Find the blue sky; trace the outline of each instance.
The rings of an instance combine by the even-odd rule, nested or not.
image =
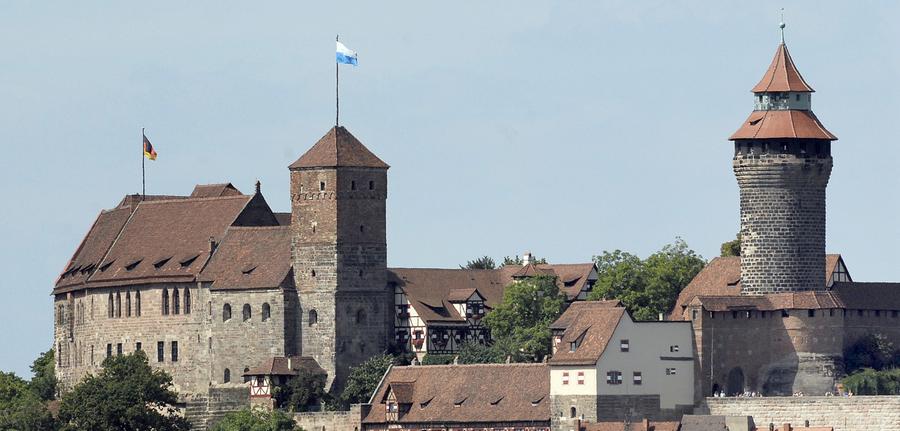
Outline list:
[[[796,1],[721,2],[623,1],[595,2],[284,2],[45,2],[5,1],[0,6],[0,182],[5,190],[0,219],[0,292],[3,296],[0,368],[28,375],[28,364],[52,343],[51,285],[100,210],[114,206],[124,194],[140,191],[140,127],[146,127],[160,158],[148,165],[148,193],[187,194],[196,183],[231,182],[247,193],[257,178],[275,210],[289,211],[288,166],[334,124],[334,35],[359,53],[360,66],[342,68],[342,123],[389,165],[388,238],[390,266],[452,267],[483,254],[499,257],[531,251],[554,262],[584,262],[604,250],[620,248],[645,256],[680,236],[707,259],[717,255],[719,245],[738,231],[738,189],[731,170],[731,145],[727,138],[753,109],[750,90],[767,68],[778,42],[778,9],[786,7],[787,41],[799,69],[816,91],[812,107],[826,126],[841,139],[834,145],[835,168],[828,189],[828,251],[842,253],[856,281],[900,281],[900,223],[899,145],[900,7],[893,3]]]

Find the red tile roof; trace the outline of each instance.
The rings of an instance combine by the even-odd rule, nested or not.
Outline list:
[[[322,375],[326,373],[312,357],[300,356],[292,356],[290,357],[274,357],[268,358],[260,365],[249,370],[243,374],[244,376],[261,375],[297,375],[299,370],[304,369],[314,374],[318,374]]]
[[[836,136],[829,132],[820,122],[812,111],[800,110],[769,110],[765,111],[753,111],[748,118],[735,133],[728,140],[749,139],[803,138],[808,139],[837,140]]]
[[[680,423],[676,421],[666,421],[660,422],[654,421],[650,421],[646,420],[626,424],[623,422],[583,422],[581,426],[581,431],[679,431]]]
[[[386,169],[390,167],[369,150],[355,137],[342,126],[337,126],[328,131],[318,142],[297,160],[288,167],[292,169],[331,167],[353,167],[382,168]]]
[[[193,198],[216,197],[241,195],[241,192],[230,183],[221,183],[219,184],[214,184],[196,185],[190,196]]]
[[[384,401],[388,388],[398,384],[403,388],[402,395],[409,409],[405,414],[401,414],[398,422],[402,424],[423,423],[442,423],[446,424],[480,422],[539,422],[549,424],[551,413],[549,395],[549,367],[545,364],[480,364],[476,365],[446,365],[395,367],[391,368],[374,394],[372,408],[363,419],[364,424],[386,423]]]
[[[101,261],[111,245],[131,215],[131,208],[125,207],[101,212],[75,252],[69,263],[57,280],[56,285],[57,290],[82,284],[87,281],[88,277],[100,266]]]
[[[201,275],[200,280],[212,282],[209,290],[293,287],[293,278],[291,271],[291,234],[289,226],[269,226],[265,227],[230,227]]]
[[[771,64],[763,77],[760,81],[751,91],[755,93],[764,92],[814,92],[811,86],[807,84],[798,71],[791,57],[785,44],[780,43]]]
[[[615,330],[625,313],[625,308],[613,305],[618,301],[584,301],[572,303],[568,308],[550,327],[554,332],[563,330],[561,346],[549,361],[550,365],[589,365],[596,364],[605,350]],[[574,352],[570,351],[568,343],[576,341],[580,337],[582,341]]]
[[[896,310],[900,310],[900,283],[880,283],[836,282],[831,290],[817,292],[811,291],[780,293],[752,296],[708,296],[700,295],[693,298],[689,303],[703,306],[707,311],[764,310],[819,309]]]

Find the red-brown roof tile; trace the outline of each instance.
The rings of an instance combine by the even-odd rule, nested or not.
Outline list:
[[[749,139],[767,139],[790,138],[818,139],[834,141],[838,138],[828,131],[820,122],[812,111],[800,110],[769,110],[765,111],[753,111],[748,118],[735,133],[728,140]]]
[[[300,356],[292,356],[290,357],[272,357],[268,358],[260,365],[249,370],[243,374],[244,376],[261,375],[297,375],[300,370],[306,370],[314,374],[327,374],[312,357]]]
[[[192,198],[221,197],[224,196],[232,196],[241,195],[240,191],[230,183],[221,183],[219,184],[206,184],[202,185],[200,184],[196,185],[190,196]]]
[[[297,160],[288,167],[292,169],[334,167],[347,167],[386,168],[390,167],[364,146],[361,142],[342,126],[337,126],[328,131],[318,142]]]
[[[206,267],[203,269],[200,280],[212,282],[209,290],[273,288],[293,286],[293,279],[291,272],[291,232],[288,226],[265,227],[230,227]]]
[[[392,367],[373,396],[374,405],[363,419],[364,424],[386,423],[384,397],[390,385],[398,383],[412,387],[403,389],[403,397],[408,399],[409,411],[401,415],[398,422],[408,424],[416,423],[527,422],[549,423],[550,418],[549,381],[549,367],[545,364],[480,364],[476,365],[451,365]]]
[[[56,291],[60,294],[60,289],[80,285],[87,281],[89,277],[100,265],[101,261],[124,226],[131,214],[131,209],[126,207],[104,211],[100,213],[91,228],[86,235],[63,272],[59,277],[56,284]]]
[[[581,426],[581,431],[679,431],[680,423],[676,421],[665,421],[661,422],[644,420],[640,421],[626,423],[622,422],[583,422]]]
[[[781,43],[778,47],[772,62],[761,80],[751,91],[755,93],[764,92],[814,92],[811,86],[808,85],[802,77],[796,67],[785,44]]]
[[[564,313],[550,327],[555,331],[563,331],[561,346],[548,362],[553,365],[563,364],[572,365],[585,365],[596,364],[602,355],[620,321],[625,314],[625,309],[621,307],[611,307],[611,301],[584,301],[572,303]],[[583,337],[579,346],[573,353],[568,347],[568,343],[572,342]]]

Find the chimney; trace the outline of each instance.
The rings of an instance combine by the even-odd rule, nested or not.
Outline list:
[[[528,251],[527,251],[523,253],[522,262],[523,266],[526,266],[532,263],[533,263],[533,255]]]
[[[257,179],[255,183],[255,194],[260,194],[261,190],[261,182]]]
[[[217,245],[214,237],[210,236],[209,239],[209,253],[212,254],[216,249]]]

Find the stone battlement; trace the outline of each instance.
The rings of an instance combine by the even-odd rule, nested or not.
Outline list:
[[[777,427],[783,423],[792,423],[796,427],[802,427],[805,421],[809,421],[810,426],[833,426],[835,431],[900,431],[900,396],[870,396],[836,397],[817,396],[813,397],[704,398],[694,413],[699,414],[734,416],[751,416],[758,429],[768,429],[769,423],[774,423]]]

